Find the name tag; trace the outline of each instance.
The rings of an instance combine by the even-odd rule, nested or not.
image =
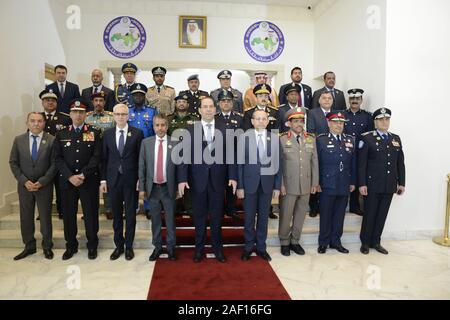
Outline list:
[[[333,145],[327,145],[327,148],[335,148],[335,146]]]

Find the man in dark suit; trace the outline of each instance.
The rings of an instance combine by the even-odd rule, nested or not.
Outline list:
[[[16,137],[10,153],[10,168],[18,183],[18,191],[20,206],[20,221],[22,238],[25,248],[14,260],[20,260],[32,254],[36,253],[36,240],[34,236],[35,229],[34,220],[34,215],[36,204],[39,212],[42,238],[42,245],[45,258],[49,259],[53,259],[52,225],[51,214],[53,191],[53,180],[55,173],[55,166],[53,156],[53,149],[54,137],[43,131],[45,123],[42,113],[36,112],[30,112],[27,117],[27,122],[28,132]]]
[[[136,193],[138,177],[138,169],[139,155],[143,133],[140,129],[128,125],[129,109],[125,104],[119,104],[114,107],[113,113],[116,126],[105,130],[103,135],[102,172],[100,191],[104,193],[108,192],[111,202],[113,217],[114,241],[116,247],[110,257],[111,260],[116,260],[125,252],[126,261],[134,258],[133,244],[135,235],[137,198]],[[125,233],[125,239],[123,235],[123,215],[125,205],[125,218],[126,222]]]
[[[162,226],[161,209],[164,208],[164,213],[167,235],[166,243],[169,260],[173,261],[176,260],[175,249],[176,240],[175,227],[175,202],[177,189],[175,164],[172,160],[172,151],[178,139],[172,139],[167,135],[168,127],[168,121],[165,115],[159,114],[154,117],[153,125],[156,135],[143,140],[141,147],[139,159],[139,187],[141,200],[145,198],[148,200],[152,224],[152,242],[154,249],[148,261],[156,261],[162,252],[162,243],[161,230]]]
[[[203,256],[206,234],[206,221],[208,213],[210,214],[211,240],[216,259],[222,263],[226,262],[221,236],[221,223],[223,215],[223,209],[225,189],[227,184],[236,190],[236,168],[234,162],[227,164],[226,143],[226,129],[220,122],[216,122],[214,118],[216,110],[214,102],[211,97],[202,98],[199,110],[201,121],[195,123],[187,128],[182,141],[183,161],[177,168],[178,185],[179,195],[183,196],[185,188],[190,189],[192,198],[194,219],[196,233],[194,262],[200,262]]]
[[[312,106],[313,109],[319,107],[319,99],[322,92],[331,92],[333,97],[333,101],[332,110],[347,110],[345,95],[344,97],[344,92],[335,88],[336,77],[334,73],[330,71],[326,73],[325,72],[324,77],[325,87],[314,92]]]
[[[312,90],[310,86],[301,83],[303,78],[302,73],[302,69],[299,67],[294,67],[291,71],[291,78],[292,82],[285,84],[280,87],[279,93],[279,97],[280,105],[284,105],[288,103],[287,98],[285,92],[286,87],[291,86],[289,85],[295,84],[299,86],[300,88],[298,100],[298,106],[308,108],[306,109],[311,109],[312,105]],[[280,121],[285,118],[279,118]]]
[[[200,107],[200,102],[203,97],[207,97],[209,96],[208,92],[201,90],[199,90],[200,80],[199,82],[198,74],[190,75],[187,79],[189,89],[184,91],[179,92],[179,96],[187,95],[188,107],[188,112],[192,113],[196,113],[199,114],[198,110]]]
[[[75,99],[80,97],[79,86],[66,80],[67,76],[67,68],[62,65],[57,65],[54,69],[55,74],[57,80],[51,84],[47,86],[47,89],[51,90],[58,95],[57,106],[57,112],[63,112],[69,115],[70,111],[70,102]]]
[[[89,101],[89,107],[88,111],[93,111],[94,107],[91,98],[93,94],[98,93],[102,91],[105,93],[105,100],[104,111],[112,111],[113,107],[114,107],[115,103],[114,91],[107,87],[102,84],[103,78],[103,72],[99,69],[94,69],[91,74],[91,78],[93,85],[90,87],[83,89],[81,95],[85,101]]]
[[[59,182],[61,190],[61,194],[64,228],[64,234],[66,242],[66,250],[63,255],[62,260],[69,260],[78,251],[77,230],[77,222],[78,200],[81,200],[87,240],[88,258],[94,260],[97,256],[99,222],[98,218],[99,178],[99,165],[101,158],[101,148],[100,131],[85,123],[87,103],[81,99],[75,99],[69,104],[71,109],[70,114],[73,124],[67,128],[57,132],[55,142],[55,153],[56,163],[59,173]]]
[[[252,125],[254,129],[247,130],[247,132],[239,137],[238,150],[242,150],[242,154],[238,154],[238,188],[237,195],[239,199],[244,199],[245,221],[244,231],[245,243],[244,251],[241,257],[242,261],[247,261],[252,253],[255,242],[257,255],[270,262],[271,258],[266,249],[266,243],[268,228],[268,221],[272,198],[276,199],[279,197],[281,185],[282,171],[280,167],[281,163],[281,144],[277,135],[268,131],[266,128],[269,122],[267,113],[262,110],[258,110],[253,113]],[[257,212],[258,216],[256,224],[256,233],[255,230],[255,222]]]
[[[364,254],[369,254],[369,248],[373,248],[377,251],[383,254],[388,254],[387,250],[380,245],[381,237],[390,206],[394,193],[401,195],[405,193],[405,172],[404,155],[402,147],[402,143],[399,136],[388,131],[390,125],[391,111],[387,108],[382,108],[375,111],[373,115],[376,130],[363,134],[362,139],[359,144],[359,164],[358,168],[359,190],[361,195],[365,196],[364,206],[365,208],[360,236],[362,245],[360,251]]]

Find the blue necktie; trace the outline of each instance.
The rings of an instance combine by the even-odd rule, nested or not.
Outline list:
[[[33,139],[31,154],[31,157],[33,161],[35,161],[37,157],[37,140],[38,136],[32,135]]]
[[[122,156],[124,148],[124,130],[120,130],[120,134],[118,146],[118,150],[121,156]]]
[[[382,137],[384,141],[386,141],[388,137],[387,134],[382,134]]]

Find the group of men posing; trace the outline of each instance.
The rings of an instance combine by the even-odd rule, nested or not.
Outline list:
[[[222,87],[209,94],[199,90],[199,78],[195,75],[188,78],[189,90],[182,91],[175,98],[171,87],[164,85],[166,68],[153,67],[155,86],[148,88],[143,84],[133,82],[138,67],[129,62],[122,67],[126,82],[111,90],[103,86],[101,70],[92,71],[93,87],[84,89],[80,98],[78,86],[66,81],[67,70],[63,65],[55,68],[57,80],[40,93],[44,112],[30,112],[27,117],[28,132],[15,138],[10,157],[11,169],[18,182],[22,238],[26,247],[14,260],[22,259],[36,252],[36,241],[34,237],[34,207],[38,206],[44,255],[48,260],[53,258],[51,211],[54,184],[57,196],[58,212],[63,220],[66,245],[63,260],[69,259],[78,252],[77,229],[78,200],[81,200],[89,259],[97,258],[99,219],[99,193],[103,193],[108,217],[113,219],[115,249],[109,258],[116,261],[123,253],[128,261],[134,258],[133,246],[139,197],[144,200],[147,214],[152,221],[152,241],[154,249],[148,260],[155,261],[163,252],[161,231],[164,220],[166,228],[166,248],[169,260],[176,260],[175,212],[177,198],[184,198],[192,210],[195,227],[195,263],[203,260],[208,216],[210,224],[212,249],[218,262],[226,262],[221,235],[221,225],[224,212],[234,217],[236,197],[243,200],[245,245],[241,259],[247,261],[256,246],[256,254],[267,261],[272,260],[265,247],[272,199],[280,199],[279,235],[282,255],[289,256],[291,251],[301,255],[306,254],[299,242],[306,214],[316,215],[320,211],[319,253],[324,254],[329,247],[348,254],[341,242],[346,208],[351,192],[350,211],[360,214],[358,190],[364,197],[364,211],[361,232],[361,252],[366,255],[371,247],[384,254],[389,253],[381,245],[381,236],[394,192],[403,195],[405,188],[404,157],[400,137],[388,131],[392,112],[387,108],[380,108],[372,114],[361,109],[363,89],[348,90],[350,106],[347,110],[343,92],[334,88],[335,76],[331,71],[324,75],[325,87],[311,94],[311,88],[301,83],[301,69],[297,67],[290,72],[292,82],[281,87],[279,99],[283,104],[277,107],[276,92],[262,80],[242,97],[230,84],[231,72],[225,69],[218,74]]]

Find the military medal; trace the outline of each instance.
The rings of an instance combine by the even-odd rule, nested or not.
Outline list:
[[[95,141],[95,139],[94,132],[90,132],[86,133],[83,133],[83,141]]]
[[[292,143],[289,139],[286,143],[286,146],[291,146],[292,144]]]
[[[42,144],[46,144],[47,141],[46,140],[42,140]]]

